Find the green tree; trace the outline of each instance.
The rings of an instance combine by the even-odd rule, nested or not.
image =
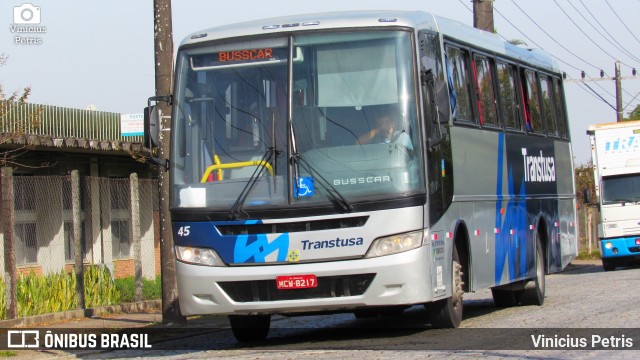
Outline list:
[[[21,93],[15,90],[8,98],[4,88],[4,87],[0,81],[0,120],[3,124],[10,110],[11,110],[15,107],[19,107],[26,102],[31,92],[31,87],[25,87]],[[0,66],[5,66],[8,58],[6,54],[0,54]]]
[[[640,104],[636,106],[635,109],[630,112],[626,120],[640,120]]]
[[[39,106],[34,110],[30,111],[20,119],[17,115],[19,110],[25,106],[31,93],[31,87],[27,86],[20,91],[15,91],[8,95],[1,81],[0,84],[0,145],[14,137],[23,135],[39,126],[39,116],[42,110]],[[25,145],[18,148],[0,151],[0,166],[15,165],[22,165],[16,160],[23,152],[32,146]],[[0,56],[0,66],[6,65],[9,56],[3,53]]]
[[[586,163],[574,168],[575,176],[576,196],[578,200],[581,204],[585,204],[586,200],[584,195],[587,193],[592,203],[596,201],[595,196],[595,186],[593,166],[592,160],[590,160]]]

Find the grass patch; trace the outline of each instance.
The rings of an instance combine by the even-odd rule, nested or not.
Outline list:
[[[143,295],[145,300],[151,300],[160,299],[162,296],[162,290],[161,277],[157,275],[154,280],[143,279]]]
[[[115,279],[115,285],[120,295],[121,302],[126,303],[135,301],[135,277],[127,277],[123,278]],[[142,283],[143,299],[146,300],[161,299],[161,277],[157,276],[154,280],[142,279]]]
[[[578,257],[577,255],[576,259],[581,260],[600,260],[601,258],[600,252],[596,250],[589,253],[586,251],[579,252]]]
[[[126,303],[135,301],[135,277],[127,277],[125,278],[116,278],[114,281],[117,291],[120,295],[120,299],[122,303]]]
[[[12,357],[17,355],[17,352],[15,351],[2,350],[1,352],[0,350],[0,357]]]

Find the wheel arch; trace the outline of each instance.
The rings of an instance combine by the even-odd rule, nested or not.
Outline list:
[[[544,265],[545,273],[549,273],[549,266],[548,262],[549,256],[548,250],[549,238],[548,226],[544,218],[540,217],[537,223],[537,235],[539,240],[542,247],[542,253],[544,257],[543,262],[544,260]]]
[[[460,263],[462,267],[462,272],[463,290],[468,293],[471,289],[471,282],[470,280],[472,276],[471,267],[472,261],[470,247],[470,240],[468,228],[464,220],[458,220],[455,227],[454,236],[454,245],[457,250]]]

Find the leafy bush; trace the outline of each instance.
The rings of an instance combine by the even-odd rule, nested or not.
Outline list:
[[[117,290],[120,294],[120,298],[121,302],[135,302],[135,277],[131,276],[132,277],[120,278],[115,280]],[[143,300],[161,299],[161,277],[157,276],[154,280],[142,279]]]
[[[0,277],[1,281],[0,286],[0,320],[6,319],[6,298],[5,293],[6,295],[5,288],[5,282],[3,277]]]
[[[143,291],[144,299],[147,300],[160,299],[162,296],[162,291],[161,276],[157,276],[154,280],[143,279]]]
[[[18,316],[23,317],[70,310],[77,308],[76,288],[76,277],[74,272],[68,274],[62,271],[44,276],[38,276],[32,271],[27,275],[20,274],[17,280]],[[85,306],[89,308],[135,301],[135,277],[130,277],[118,279],[113,279],[109,270],[103,266],[92,265],[86,267],[84,275],[85,299]],[[142,284],[143,296],[145,300],[161,298],[161,277],[159,276],[152,280],[143,279]],[[0,284],[0,319],[6,319],[6,309],[5,284],[3,279]]]
[[[20,275],[16,283],[18,304],[18,316],[22,317],[69,310],[75,308],[77,303],[75,292],[75,274],[68,275],[63,271],[45,276],[36,276],[32,270],[28,275]]]
[[[107,267],[91,265],[85,269],[84,285],[85,289],[85,304],[87,308],[110,305],[119,303],[120,299],[120,295],[116,288],[114,281]]]
[[[127,277],[125,278],[119,278],[115,279],[115,285],[117,290],[120,295],[120,299],[122,303],[131,302],[135,301],[135,277]]]

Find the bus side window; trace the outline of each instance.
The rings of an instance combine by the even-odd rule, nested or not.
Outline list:
[[[544,130],[541,117],[539,99],[539,91],[535,73],[530,70],[524,70],[521,78],[522,82],[521,83],[523,95],[525,119],[527,120],[527,130],[537,133],[543,134]]]
[[[447,64],[451,85],[455,106],[454,113],[454,120],[462,122],[475,123],[472,111],[471,102],[471,96],[469,76],[470,72],[468,51],[450,46],[446,46]]]
[[[542,106],[544,118],[548,135],[553,136],[558,136],[558,131],[556,125],[554,107],[554,96],[551,82],[548,77],[544,75],[540,75],[540,81],[542,100]]]
[[[478,98],[478,111],[480,123],[484,126],[496,127],[499,126],[496,105],[496,98],[493,83],[493,77],[492,65],[490,59],[484,56],[474,55],[474,63],[473,61],[474,70],[475,86]]]
[[[568,136],[567,122],[566,121],[563,95],[562,86],[562,81],[557,78],[553,78],[554,103],[554,107],[556,115],[557,124],[558,130],[558,135],[563,138],[567,138]]]
[[[497,62],[497,74],[499,109],[499,113],[502,118],[502,122],[508,130],[520,130],[516,85],[516,71],[515,66],[502,62]]]

